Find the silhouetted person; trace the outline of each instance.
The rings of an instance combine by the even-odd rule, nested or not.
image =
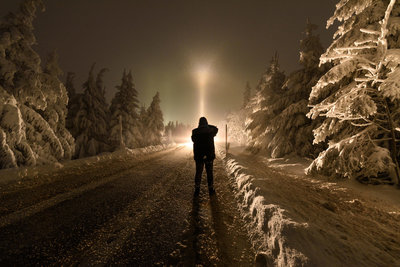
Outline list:
[[[199,195],[200,189],[201,179],[204,166],[205,164],[206,169],[209,194],[212,195],[216,193],[213,186],[213,161],[215,157],[214,137],[218,133],[218,128],[212,125],[208,125],[207,119],[204,117],[200,117],[199,124],[198,128],[193,129],[191,138],[194,144],[193,146],[194,158],[196,165],[195,186],[195,190],[194,194],[195,196]]]

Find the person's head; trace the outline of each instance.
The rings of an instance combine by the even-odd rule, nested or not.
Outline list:
[[[199,120],[199,126],[207,126],[208,124],[207,119],[205,117],[201,117]]]

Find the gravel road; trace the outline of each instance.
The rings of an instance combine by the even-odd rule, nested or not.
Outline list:
[[[191,149],[183,145],[158,152],[141,155],[127,155],[123,157],[105,157],[90,161],[76,161],[57,168],[34,167],[27,170],[27,174],[21,179],[8,179],[7,183],[0,184],[0,265],[129,265],[140,266],[171,265],[192,266],[198,264],[210,266],[251,266],[255,256],[239,212],[230,183],[220,159],[215,160],[215,184],[217,195],[211,198],[208,196],[205,177],[203,177],[201,193],[197,199],[193,197],[194,164]]]

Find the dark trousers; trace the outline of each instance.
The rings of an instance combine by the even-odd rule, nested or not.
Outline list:
[[[195,189],[199,190],[201,182],[202,174],[204,166],[205,165],[207,176],[207,180],[209,189],[213,188],[213,160],[209,160],[206,159],[202,160],[196,160],[196,166],[195,185]]]

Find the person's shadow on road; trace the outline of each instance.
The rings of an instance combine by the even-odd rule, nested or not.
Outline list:
[[[215,224],[214,220],[219,206],[217,197],[214,193],[214,195],[210,196],[209,205],[204,202],[209,200],[203,200],[200,196],[194,196],[192,201],[191,222],[191,228],[193,231],[192,240],[192,244],[194,255],[194,264],[200,264],[208,266],[214,265],[209,260],[207,256],[202,254],[201,240],[201,236],[210,230],[205,230],[210,227],[206,225],[206,221],[208,216],[200,214],[205,212],[205,210],[201,211],[201,206],[205,209],[208,205],[211,210],[210,226],[214,229],[215,228]],[[219,258],[219,255],[215,255]]]
[[[199,212],[200,210],[200,199],[198,195],[196,196],[197,195],[193,196],[192,204],[191,219],[191,229],[193,230],[193,234],[192,239],[193,237],[192,244],[194,254],[194,258],[195,264],[199,263],[200,259],[200,251],[199,236],[201,232],[201,220]]]
[[[226,236],[227,232],[226,231],[226,225],[224,224],[223,211],[220,204],[220,200],[217,196],[216,194],[210,197],[210,204],[212,220],[212,227],[215,234],[217,244],[218,252],[217,250],[218,255],[218,259],[219,258],[221,262],[227,263],[226,260],[230,258],[225,254],[226,250],[225,248],[227,244],[225,244]]]

